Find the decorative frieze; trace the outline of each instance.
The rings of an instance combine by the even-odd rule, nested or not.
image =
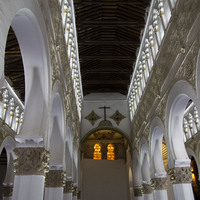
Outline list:
[[[23,148],[19,147],[21,148],[16,148],[14,149],[14,153],[16,157],[16,159],[14,162],[14,170],[16,175],[45,175],[46,172],[47,174],[49,167],[49,163],[48,163],[50,156],[49,152],[47,151],[43,148]]]
[[[152,188],[155,190],[166,190],[167,184],[167,178],[153,178],[152,181]]]
[[[74,190],[73,183],[72,181],[66,181],[65,184],[64,189],[64,193],[73,193]]]
[[[176,184],[191,183],[192,181],[191,167],[178,167],[170,169],[168,173],[169,173],[171,182],[173,183],[171,184]]]
[[[152,189],[151,184],[146,184],[144,183],[142,184],[143,188],[143,193],[146,194],[151,194],[152,193]]]
[[[2,196],[5,197],[12,197],[13,191],[13,185],[3,185],[2,192]]]
[[[64,172],[61,170],[51,170],[46,174],[46,178],[45,187],[64,187],[65,185],[66,176],[65,172]]]

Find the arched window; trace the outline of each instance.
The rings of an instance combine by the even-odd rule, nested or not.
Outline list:
[[[100,144],[96,143],[94,146],[94,148],[93,159],[97,160],[101,160],[102,158],[101,148]]]
[[[112,144],[108,144],[107,149],[108,150],[107,153],[107,160],[115,160],[115,158],[114,145]]]

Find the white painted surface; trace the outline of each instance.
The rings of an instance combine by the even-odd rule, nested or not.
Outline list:
[[[47,187],[49,188],[45,188],[45,196],[44,200],[63,200],[63,186],[62,188],[60,187]]]
[[[83,164],[83,174],[82,195],[82,200],[127,200],[129,199],[128,190],[128,185],[127,187],[128,180],[125,163],[124,160],[106,161],[108,160],[100,160],[84,159]]]
[[[175,184],[173,185],[175,200],[194,200],[194,197],[192,189],[191,184]]]
[[[40,175],[25,175],[21,176],[17,175],[16,177],[15,175],[13,194],[13,200],[43,200],[44,189],[44,185],[45,177]]]
[[[167,191],[168,190],[155,190],[154,193],[154,200],[168,200]]]
[[[64,193],[63,196],[63,200],[72,200],[72,193]]]
[[[99,107],[110,107],[110,109],[106,109],[106,119],[110,121],[112,124],[114,129],[115,128],[121,130],[121,131],[129,140],[130,136],[130,119],[127,101],[126,96],[116,93],[111,94],[111,93],[93,93],[89,95],[86,95],[84,98],[82,110],[82,114],[81,133],[81,139],[90,131],[93,129],[98,127],[99,123],[103,120],[104,120],[104,111],[103,109],[99,109]],[[101,118],[97,120],[93,126],[92,125],[85,117],[89,115],[92,111],[93,110],[98,116],[102,117]],[[119,125],[118,126],[114,120],[110,118],[117,110],[123,115],[127,118],[122,119]]]

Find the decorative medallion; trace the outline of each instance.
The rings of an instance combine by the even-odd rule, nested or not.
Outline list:
[[[89,115],[84,118],[87,119],[92,125],[93,126],[97,120],[101,118],[102,117],[98,116],[92,109],[92,111]]]
[[[117,109],[116,111],[110,118],[114,120],[119,127],[120,122],[125,118],[127,118],[125,116],[121,114]]]

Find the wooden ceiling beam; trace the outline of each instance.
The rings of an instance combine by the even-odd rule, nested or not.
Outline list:
[[[80,61],[85,60],[99,60],[103,61],[112,60],[129,60],[127,61],[133,60],[133,56],[80,56]]]
[[[142,28],[141,27],[140,21],[125,21],[119,20],[121,21],[113,20],[115,21],[107,20],[86,20],[82,21],[79,21],[75,24],[78,26],[84,26],[88,25],[92,26],[90,25],[99,26],[134,26],[138,28]],[[141,20],[142,25],[143,24],[143,20]],[[142,26],[143,28],[143,25]]]
[[[94,45],[92,44],[99,45],[122,45],[135,46],[139,46],[135,44],[134,40],[79,40],[79,46],[82,45],[86,45],[90,44]]]
[[[141,5],[143,8],[143,5],[145,1],[139,0],[141,1],[134,0],[136,1],[118,1],[120,0],[116,1],[78,1],[76,0],[74,1],[75,5],[79,6],[80,5],[96,4],[105,5],[117,5],[115,4],[119,5],[123,5],[125,4],[132,5],[136,6],[134,5]]]

